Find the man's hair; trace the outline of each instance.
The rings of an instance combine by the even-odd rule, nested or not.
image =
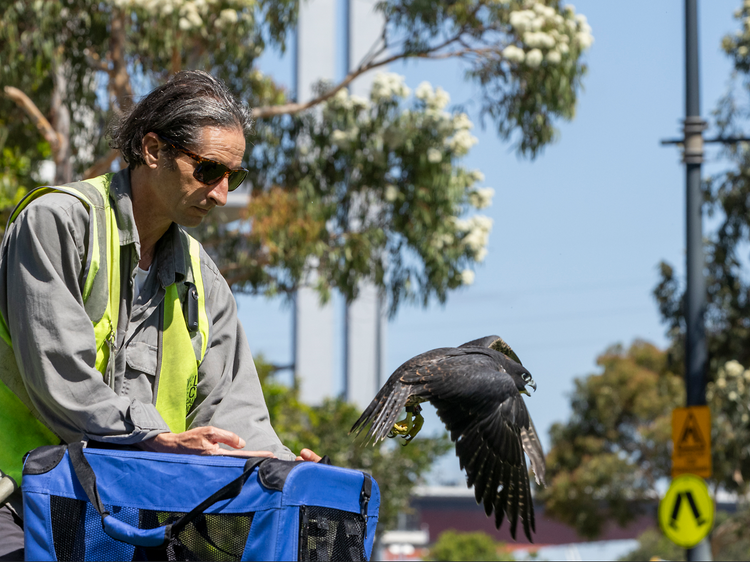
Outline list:
[[[110,147],[120,150],[125,161],[133,168],[145,164],[142,143],[143,138],[149,131],[164,136],[188,148],[195,148],[199,141],[202,128],[208,126],[240,129],[246,138],[252,131],[252,120],[250,108],[233,96],[222,81],[203,71],[192,70],[178,72],[166,83],[156,88],[140,101],[110,129]],[[169,158],[173,157],[174,151],[170,151]]]

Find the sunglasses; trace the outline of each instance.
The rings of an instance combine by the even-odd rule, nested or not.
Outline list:
[[[187,149],[170,139],[159,134],[157,136],[168,145],[193,159],[197,163],[192,176],[201,183],[209,185],[216,184],[228,176],[228,190],[232,191],[239,187],[248,175],[249,170],[243,168],[231,169],[219,162],[206,158],[202,157]]]

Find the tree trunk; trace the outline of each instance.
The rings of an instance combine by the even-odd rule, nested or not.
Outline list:
[[[70,112],[65,100],[67,96],[67,78],[64,71],[64,65],[56,60],[53,64],[53,89],[51,103],[51,125],[56,132],[59,140],[58,149],[52,152],[55,164],[55,175],[54,184],[59,185],[72,182],[72,156],[70,144]]]
[[[110,92],[116,101],[114,109],[117,115],[127,112],[133,102],[133,93],[125,56],[126,37],[125,33],[126,21],[126,15],[123,10],[115,9],[113,15],[110,32],[110,46],[109,55],[113,64],[109,73],[109,82]]]

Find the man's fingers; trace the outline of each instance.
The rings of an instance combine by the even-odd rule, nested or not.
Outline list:
[[[245,441],[233,432],[213,427],[206,427],[206,432],[205,437],[215,443],[222,443],[237,449],[242,449],[246,445]]]
[[[310,449],[305,448],[301,450],[298,460],[302,460],[312,462],[319,462],[322,457],[318,455]]]

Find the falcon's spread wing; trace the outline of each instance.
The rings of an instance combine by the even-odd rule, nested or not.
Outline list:
[[[542,485],[546,487],[546,479],[545,481],[546,468],[544,452],[532,419],[529,416],[529,428],[522,428],[520,433],[524,450],[529,457],[536,481],[537,485]]]
[[[535,525],[532,501],[524,451],[529,455],[538,482],[544,482],[544,456],[537,434],[515,381],[503,365],[513,370],[513,361],[520,362],[510,347],[499,337],[491,336],[470,342],[458,348],[442,348],[414,357],[396,370],[351,430],[359,434],[370,423],[367,440],[381,441],[392,428],[401,408],[412,398],[430,401],[451,434],[461,466],[467,472],[467,485],[474,486],[477,503],[482,503],[488,516],[494,511],[496,527],[500,528],[504,515],[509,519],[511,535],[514,539],[519,515],[525,534],[530,541]]]
[[[546,482],[545,478],[546,468],[543,449],[534,425],[530,417],[529,420],[529,429],[521,428],[521,436],[523,448],[527,455],[529,456],[537,484],[546,486]],[[493,335],[468,342],[460,346],[460,348],[475,347],[482,347],[494,349],[521,365],[522,363],[518,356],[506,342],[498,336]]]
[[[409,360],[399,367],[391,376],[352,427],[350,433],[356,432],[358,436],[367,425],[371,424],[365,436],[366,444],[372,440],[374,444],[382,440],[387,436],[400,412],[405,406],[410,396],[417,394],[422,394],[422,387],[430,376],[431,370],[438,363],[456,353],[455,348],[441,348],[424,353]]]
[[[524,402],[510,376],[500,374],[497,370],[481,368],[463,376],[464,381],[460,382],[449,376],[443,377],[439,384],[432,385],[432,393],[435,398],[430,399],[456,444],[456,451],[462,469],[466,470],[468,486],[474,486],[476,502],[483,504],[486,513],[489,517],[495,511],[495,527],[500,528],[504,515],[509,519],[511,536],[515,538],[517,522],[520,515],[525,535],[532,542],[531,532],[536,530],[527,468],[521,440],[521,431],[530,426],[530,418]]]

